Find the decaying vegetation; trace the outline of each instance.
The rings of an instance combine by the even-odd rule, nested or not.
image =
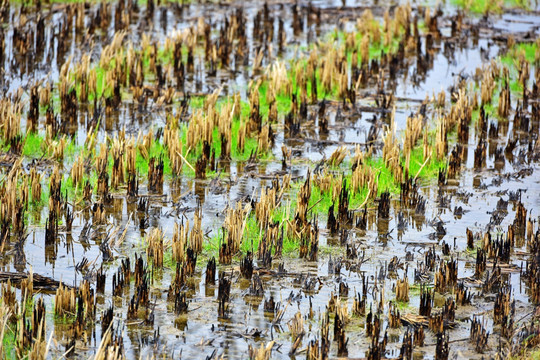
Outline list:
[[[119,1],[107,2],[1,2],[0,62],[3,91],[0,97],[0,340],[0,358],[91,357],[98,360],[143,357],[185,357],[269,359],[274,357],[408,359],[430,353],[443,360],[459,354],[504,358],[533,356],[540,342],[540,232],[536,206],[540,193],[535,179],[540,158],[540,39],[537,28],[494,31],[493,21],[505,21],[503,4],[457,2],[458,7],[487,15],[481,21],[465,11],[449,12],[408,3],[387,7],[319,7],[311,2],[234,4]],[[443,89],[432,89],[432,75],[441,72],[443,58],[448,69]],[[460,66],[465,54],[478,64]]]

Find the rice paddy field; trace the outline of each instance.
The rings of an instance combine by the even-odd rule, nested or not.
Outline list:
[[[536,0],[369,1],[365,0],[174,1],[164,0],[71,1],[55,0],[0,1],[0,359],[337,359],[540,359],[540,6]]]

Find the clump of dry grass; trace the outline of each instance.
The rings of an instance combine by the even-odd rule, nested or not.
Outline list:
[[[202,251],[203,238],[202,225],[202,208],[198,207],[199,208],[195,211],[193,227],[190,234],[189,243],[189,247],[197,254]]]
[[[112,171],[111,178],[111,187],[115,189],[120,185],[124,183],[124,169],[125,167],[124,162],[125,156],[124,158],[125,145],[124,140],[122,140],[117,137],[115,137],[112,142],[111,149],[111,153],[113,161]]]
[[[401,326],[400,312],[399,310],[394,303],[395,302],[390,302],[389,305],[388,311],[388,315],[389,327],[392,328],[397,328]]]
[[[494,73],[496,72],[496,68],[492,63],[492,66],[488,66],[482,69],[481,95],[481,104],[483,105],[487,104],[491,104],[494,91],[497,85],[495,80]]]
[[[150,129],[148,133],[146,135],[142,135],[142,132],[139,132],[136,142],[137,146],[137,148],[144,159],[148,161],[150,156],[150,151],[152,147],[154,139],[154,134],[152,129]]]
[[[269,79],[270,84],[269,88],[271,88],[273,94],[278,95],[284,95],[290,97],[292,93],[292,85],[288,77],[287,70],[284,62],[277,60],[267,68],[266,73]]]
[[[71,316],[75,315],[76,311],[76,292],[74,288],[69,288],[64,286],[61,282],[55,294],[55,314],[58,316]]]
[[[273,144],[273,138],[272,140],[273,135],[272,135],[270,126],[269,124],[265,124],[261,129],[258,136],[258,148],[261,152],[265,153],[269,151]]]
[[[396,295],[396,299],[397,301],[408,302],[409,300],[409,288],[408,279],[406,276],[402,279],[398,279],[395,287]]]
[[[342,302],[339,296],[336,296],[335,301],[334,308],[335,306],[335,312],[341,319],[343,323],[343,324],[347,324],[350,320],[350,316],[348,310],[348,306],[347,302],[342,303]]]
[[[269,223],[271,219],[271,215],[276,207],[278,199],[277,191],[275,187],[270,188],[261,188],[261,192],[259,200],[255,206],[255,216],[259,224],[262,229],[266,228]]]
[[[348,154],[349,153],[346,146],[342,146],[338,148],[333,152],[328,160],[328,164],[335,167],[339,166],[343,161]]]
[[[252,360],[268,360],[272,357],[271,356],[272,349],[276,341],[272,341],[267,344],[268,345],[261,344],[261,348],[253,348],[250,344],[249,347],[249,358]]]
[[[21,116],[23,108],[23,104],[17,101],[15,102],[8,98],[4,98],[0,100],[0,134],[3,139],[6,143],[10,143],[14,140],[20,135],[21,131]]]
[[[181,157],[183,145],[180,136],[178,125],[179,120],[178,117],[174,117],[170,114],[167,119],[167,124],[163,132],[163,145],[166,147],[170,161],[172,174],[177,176],[181,174],[183,162]]]
[[[63,203],[61,195],[61,177],[59,167],[55,166],[53,171],[49,179],[49,195],[50,193],[49,202],[49,210],[56,213],[57,215],[60,214],[63,206]]]
[[[440,108],[444,108],[445,107],[446,99],[446,92],[443,90],[442,90],[437,94],[436,99],[436,106]]]
[[[298,336],[304,334],[304,321],[301,313],[297,312],[292,319],[290,319],[287,323],[288,328],[290,333],[293,340]]]
[[[221,109],[221,113],[218,117],[218,130],[220,135],[221,145],[221,151],[220,155],[221,159],[229,160],[231,158],[232,140],[232,122],[235,115],[237,105],[235,100],[235,102],[227,102],[223,109]]]
[[[397,182],[402,182],[403,171],[400,162],[400,150],[398,142],[395,135],[395,125],[394,121],[395,107],[390,120],[390,124],[386,131],[385,136],[383,139],[384,143],[383,148],[383,160],[386,166],[389,168]]]
[[[445,158],[448,151],[447,130],[448,132],[447,117],[445,116],[439,116],[437,120],[436,142],[435,146],[436,150],[436,155],[438,160],[441,160]]]
[[[5,305],[5,300],[4,295],[0,301],[0,354],[4,355],[3,347],[4,345],[4,339],[6,332],[7,327],[13,313],[10,307]]]
[[[16,313],[18,303],[17,301],[15,289],[16,288],[12,287],[11,280],[9,280],[5,283],[2,283],[1,288],[1,295],[2,295],[0,303],[4,313],[8,312],[13,315]]]
[[[511,106],[509,80],[509,71],[507,67],[503,67],[503,79],[504,83],[501,90],[498,103],[498,115],[503,118],[507,118],[508,117]]]
[[[406,158],[409,157],[411,152],[415,148],[416,144],[422,133],[423,123],[424,123],[422,114],[416,116],[407,118],[406,126],[403,145],[403,154]]]
[[[311,175],[309,171],[308,172],[307,177],[303,185],[297,195],[297,207],[295,217],[295,222],[297,222],[299,226],[297,227],[301,230],[306,222],[307,224],[307,215],[309,203],[309,198],[310,200],[312,190],[311,185],[312,187]]]
[[[83,159],[82,155],[79,155],[74,162],[72,168],[70,172],[70,176],[72,181],[73,186],[76,187],[80,184],[82,183],[83,176],[84,172],[84,166]]]
[[[375,198],[378,192],[378,184],[377,180],[378,172],[377,170],[370,166],[364,165],[360,165],[355,168],[352,174],[351,181],[351,191],[357,192],[367,187],[368,191],[368,197]]]
[[[299,256],[300,258],[304,258],[310,261],[317,261],[318,256],[319,238],[319,234],[318,221],[316,218],[311,222],[304,224],[300,233]]]
[[[96,310],[96,306],[94,292],[90,285],[90,282],[84,279],[79,286],[78,294],[81,300],[82,298],[83,311],[80,312],[83,314],[83,320],[82,318],[83,324],[87,320],[92,320],[95,318]]]
[[[163,253],[164,249],[163,240],[163,233],[161,229],[157,228],[153,228],[150,232],[146,240],[147,246],[146,252],[148,257],[152,258],[152,262],[154,267],[158,267],[159,268],[163,267]]]
[[[34,294],[34,278],[32,269],[31,268],[28,275],[25,279],[21,280],[21,286],[20,284],[21,292],[23,293],[30,297]]]
[[[34,167],[30,170],[30,179],[31,195],[32,201],[38,203],[41,199],[42,192],[41,177],[41,173],[40,175]]]
[[[50,344],[50,340],[47,344],[45,337],[46,319],[44,315],[45,311],[42,298],[40,298],[38,302],[38,308],[41,308],[41,314],[37,323],[36,322],[36,312],[40,310],[34,308],[33,315],[33,319],[32,328],[33,332],[32,343],[29,351],[27,355],[28,359],[35,360],[44,360],[47,358],[48,348]]]
[[[245,148],[246,128],[246,124],[242,122],[239,128],[237,136],[237,150],[241,153],[243,153]]]
[[[186,246],[188,242],[189,222],[188,220],[185,224],[183,222],[180,226],[178,223],[174,223],[174,227],[172,239],[172,251],[173,259],[178,263],[183,263],[185,260],[185,254]]]
[[[113,336],[112,324],[106,331],[102,337],[100,343],[93,360],[124,360],[124,351],[123,342],[122,338],[117,336]]]
[[[229,208],[227,211],[223,227],[226,231],[226,242],[228,247],[228,251],[233,255],[239,251],[243,238],[248,215],[251,211],[251,205],[247,204],[243,207],[241,202],[236,203],[236,208]]]
[[[125,165],[125,172],[129,175],[127,176],[135,177],[136,175],[136,143],[133,137],[131,137],[126,141],[125,152],[125,158],[126,156]]]

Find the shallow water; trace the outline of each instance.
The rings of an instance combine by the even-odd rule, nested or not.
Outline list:
[[[122,332],[126,358],[152,357],[191,358],[209,357],[246,358],[250,347],[276,340],[272,358],[296,358],[289,353],[293,342],[287,324],[299,311],[305,319],[305,337],[295,357],[303,359],[309,340],[319,337],[321,319],[331,296],[338,293],[340,281],[349,285],[349,295],[340,299],[351,309],[355,294],[362,287],[362,273],[369,280],[368,308],[375,305],[381,297],[393,300],[395,280],[406,275],[414,285],[414,271],[426,251],[433,245],[441,258],[441,241],[451,244],[453,258],[457,259],[460,280],[474,275],[475,255],[467,250],[466,229],[484,233],[500,198],[508,200],[508,192],[522,190],[521,200],[533,219],[539,217],[535,210],[540,208],[539,163],[520,164],[507,161],[501,168],[490,155],[483,170],[474,170],[475,129],[472,124],[464,169],[450,185],[438,186],[436,179],[421,179],[419,192],[426,200],[425,216],[414,215],[414,210],[402,209],[398,195],[393,198],[389,220],[378,219],[376,205],[369,204],[367,230],[352,229],[349,233],[349,245],[357,246],[364,259],[346,260],[344,246],[326,230],[327,214],[319,214],[320,246],[318,261],[312,263],[298,258],[298,251],[273,260],[273,272],[281,263],[287,273],[261,275],[265,293],[261,299],[248,296],[249,281],[240,277],[238,258],[229,266],[218,266],[218,273],[232,274],[231,298],[226,318],[218,317],[218,286],[205,286],[206,261],[217,252],[199,254],[195,275],[189,279],[188,314],[176,315],[166,293],[174,275],[174,268],[167,265],[153,274],[150,299],[155,322],[150,326],[126,317],[127,307],[136,290],[130,285],[120,297],[113,297],[112,278],[122,260],[146,252],[143,242],[149,228],[162,227],[166,240],[172,237],[174,224],[184,220],[192,222],[198,203],[203,209],[202,227],[206,241],[215,236],[223,225],[226,209],[247,196],[259,197],[261,189],[271,184],[270,179],[281,172],[281,145],[289,146],[294,154],[289,173],[301,182],[318,162],[329,157],[341,144],[353,151],[355,144],[365,144],[374,116],[379,124],[386,121],[374,102],[376,82],[372,78],[360,92],[356,105],[363,111],[342,111],[337,101],[328,107],[328,135],[321,134],[314,121],[303,125],[297,138],[288,138],[280,123],[276,128],[276,141],[269,160],[261,160],[252,172],[246,171],[244,162],[234,161],[220,166],[225,193],[211,193],[209,181],[190,178],[165,179],[162,197],[149,194],[144,175],[138,193],[149,196],[148,229],[141,231],[135,203],[129,201],[123,190],[113,194],[112,205],[107,206],[108,224],[92,226],[88,240],[81,233],[90,216],[84,207],[74,207],[76,214],[71,234],[60,231],[59,240],[53,248],[45,246],[45,224],[48,214],[47,206],[30,216],[23,261],[9,253],[1,259],[3,271],[31,271],[77,287],[84,276],[75,269],[84,256],[97,270],[103,261],[100,245],[115,228],[126,229],[125,242],[111,249],[115,260],[103,264],[107,276],[105,293],[98,296],[98,323],[87,328],[87,342],[77,338],[76,357],[87,358],[95,353],[102,336],[99,320],[102,311],[114,304],[116,330]],[[434,44],[432,60],[423,75],[419,73],[415,59],[410,58],[387,90],[396,96],[395,123],[398,137],[403,135],[408,115],[417,112],[423,100],[455,85],[459,75],[473,76],[475,70],[499,54],[502,44],[494,39],[494,34],[519,34],[530,32],[538,38],[540,18],[536,13],[521,13],[498,16],[481,31],[477,42],[467,38],[459,43],[450,37],[449,21],[443,21],[443,40]],[[59,58],[50,34],[62,20],[61,14],[53,14],[46,23],[46,52],[34,63],[30,60],[21,66],[13,50],[13,22],[4,29],[6,52],[2,84],[6,93],[12,93],[21,86],[26,90],[33,81],[57,81],[62,63],[71,55],[76,62],[91,47],[74,31],[64,58]],[[170,33],[190,27],[201,16],[214,25],[219,23],[236,8],[244,8],[251,66],[256,45],[252,37],[253,18],[263,5],[259,2],[227,4],[189,4],[180,17],[172,8],[156,8],[153,28],[146,27],[143,12],[132,19],[127,36],[135,43],[140,43],[142,31],[149,32],[155,40],[164,40]],[[482,358],[468,341],[471,315],[484,314],[490,334],[487,355],[496,354],[500,327],[494,327],[491,318],[494,294],[480,294],[481,288],[469,283],[476,295],[471,306],[457,307],[455,328],[448,330],[451,357]],[[107,117],[96,135],[99,143],[125,129],[128,135],[166,126],[166,110],[138,110],[131,99],[124,99],[117,110]],[[187,83],[190,92],[208,94],[223,85],[223,97],[239,91],[244,100],[249,82],[254,76],[248,66],[219,72],[215,77],[190,78]],[[387,1],[374,6],[363,2],[318,1],[311,3],[336,19],[311,28],[323,35],[333,30],[341,16],[344,28],[353,27],[353,20],[369,5],[377,18],[382,17]],[[285,60],[293,59],[309,45],[307,27],[296,37],[293,32],[289,3],[269,2],[272,15],[283,19],[289,44],[282,55]],[[43,294],[47,307],[47,334],[53,332],[57,342],[50,348],[50,357],[56,358],[64,354],[69,338],[69,322],[54,317],[54,294]],[[510,263],[517,266],[509,273],[518,319],[534,310],[519,272],[527,258],[516,254]],[[353,316],[346,326],[349,357],[364,357],[371,343],[365,332],[365,317]],[[388,329],[387,357],[398,357],[405,329]],[[414,358],[434,358],[436,339],[433,332],[426,329],[426,346],[415,348]],[[282,320],[274,323],[264,311],[264,303],[271,295],[283,310]],[[92,56],[94,61],[114,32],[112,24],[104,34],[96,34]],[[74,136],[78,145],[84,144],[87,124],[92,115],[81,110],[78,129]],[[509,202],[507,215],[492,231],[503,234],[514,220],[516,202]],[[395,256],[403,262],[397,276],[377,276]],[[421,296],[418,288],[400,312],[417,314]],[[329,261],[344,259],[340,274],[329,274]],[[441,220],[447,233],[439,238],[430,224]],[[408,223],[403,231],[397,231],[399,212],[404,212]],[[315,290],[302,288],[306,277],[315,279]],[[384,308],[381,329],[387,329],[388,308]],[[64,161],[65,174],[72,167],[74,157]],[[453,210],[460,205],[466,213],[455,217]],[[528,252],[525,243],[515,248],[520,254]],[[12,6],[10,18],[18,17],[18,6]],[[295,193],[285,194],[285,200],[296,202]],[[431,122],[436,116],[436,112],[429,108],[427,116]],[[308,108],[313,119],[319,107],[315,105]],[[374,147],[382,148],[382,130]],[[528,169],[524,176],[504,176]],[[455,49],[445,52],[445,42],[452,43]],[[205,61],[200,57],[195,59],[195,69]],[[515,152],[526,149],[527,141],[523,141]],[[333,343],[329,354],[337,356],[337,348]],[[444,302],[444,295],[438,295],[436,306]],[[449,196],[447,203],[441,205],[440,196]],[[508,139],[500,137],[498,144],[503,147]],[[312,303],[313,319],[306,318]],[[408,251],[414,258],[405,262]],[[93,5],[87,7],[87,13],[95,10]]]

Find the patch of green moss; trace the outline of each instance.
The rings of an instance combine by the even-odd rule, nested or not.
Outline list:
[[[343,254],[343,247],[338,246],[320,245],[319,246],[319,255],[328,256],[332,255],[333,257],[342,256]]]
[[[519,43],[513,46],[507,53],[500,57],[500,62],[508,67],[510,78],[510,88],[511,92],[521,94],[523,91],[523,84],[519,82],[518,70],[519,60],[522,57],[531,64],[536,64],[540,56],[540,51],[537,42],[530,43]],[[497,79],[500,87],[503,83],[501,79]]]
[[[0,139],[1,140],[2,140],[0,143],[0,151],[4,153],[8,151],[9,151],[10,147],[10,144],[3,141],[3,140],[4,139]]]
[[[453,0],[452,2],[457,6],[467,11],[478,14],[483,14],[487,12],[494,12],[499,13],[501,10],[497,3],[492,1],[484,0]]]
[[[423,148],[419,146],[414,148],[411,152],[409,163],[409,175],[412,177],[418,175],[419,178],[428,179],[433,179],[438,177],[439,171],[446,168],[447,164],[445,160],[437,160],[435,150],[433,150],[431,155],[427,163],[423,153]],[[403,160],[403,165],[405,162]]]
[[[105,84],[105,80],[107,71],[101,67],[100,66],[96,66],[95,70],[96,74],[96,89],[95,93],[89,93],[88,96],[89,101],[93,101],[95,99],[100,99],[105,93],[104,88]],[[112,92],[112,88],[108,90],[108,96]],[[80,94],[80,83],[79,85],[79,89],[76,94]]]
[[[400,301],[396,301],[395,299],[394,303],[402,314],[404,312],[406,311],[409,312],[413,309],[414,309],[410,304],[409,302]]]
[[[268,119],[269,108],[271,104],[268,103],[266,98],[269,84],[268,82],[264,82],[260,85],[259,90],[260,112],[264,119]],[[292,100],[289,96],[282,94],[277,94],[275,97],[277,107],[278,115],[285,115],[291,111]],[[290,70],[288,74],[289,79],[293,79],[296,77],[292,77]]]
[[[249,103],[241,101],[241,114],[239,118],[235,117],[232,122],[231,127],[231,159],[235,161],[246,161],[250,156],[258,147],[258,140],[246,135],[244,142],[244,152],[238,151],[238,135],[242,122],[246,123],[249,117]],[[188,150],[187,145],[187,134],[188,128],[186,124],[182,124],[180,128],[180,137],[183,144],[184,144],[183,153],[186,158],[193,166],[202,153],[203,146],[202,142],[198,142],[196,149],[189,149],[190,152],[185,156]],[[217,125],[213,130],[211,147],[215,152],[216,159],[219,159],[221,155],[221,137]],[[230,99],[220,99],[216,105],[217,111],[226,106]],[[270,151],[266,153],[259,153],[257,159],[268,159],[272,157],[272,153]],[[184,167],[184,174],[194,175],[193,171],[188,167]]]
[[[214,231],[211,237],[204,239],[203,244],[202,255],[206,258],[210,258],[213,256],[218,258],[219,254],[219,249],[220,245],[223,241],[223,229],[219,229]]]
[[[241,246],[240,247],[240,252],[235,256],[239,259],[249,251],[256,253],[259,247],[260,242],[265,233],[261,230],[254,214],[253,213],[248,216]],[[202,254],[205,259],[211,258],[212,256],[219,257],[219,249],[225,238],[224,235],[224,230],[221,228],[213,233],[211,237],[206,239],[203,243],[203,249]],[[296,240],[290,239],[286,236],[284,236],[282,254],[287,256],[292,254],[299,249]]]
[[[202,109],[204,104],[205,98],[204,96],[192,96],[190,99],[190,105],[191,109]]]
[[[514,8],[518,8],[526,10],[530,10],[531,8],[530,0],[504,0],[500,1],[480,0],[452,0],[453,4],[463,9],[472,13],[479,14],[494,13],[498,14],[502,13],[504,9]]]
[[[273,222],[278,222],[282,225],[287,219],[288,221],[287,214],[287,209],[285,205],[284,205],[277,207],[273,212],[271,217]],[[294,207],[289,210],[291,214],[292,213],[294,212]]]
[[[2,340],[2,353],[0,356],[4,359],[10,360],[13,359],[17,359],[16,348],[16,339],[14,331],[8,326],[6,326],[3,339]]]
[[[79,154],[83,154],[84,150],[83,146],[77,144],[75,138],[71,138],[73,139],[68,139],[66,147],[64,151],[64,157],[65,159],[69,164],[73,163],[76,158]]]
[[[532,350],[529,352],[530,351],[525,351],[523,358],[520,359],[540,360],[540,350]],[[513,356],[512,359],[514,359]]]
[[[537,60],[537,55],[539,50],[537,42],[533,42],[531,43],[519,43],[515,45],[510,53],[511,57],[513,54],[513,58],[517,58],[522,54],[528,62],[533,63]],[[507,58],[508,54],[500,59],[503,63]],[[505,61],[508,63],[508,60]]]
[[[147,175],[149,166],[149,159],[154,158],[159,159],[159,158],[163,159],[164,170],[163,168],[164,175],[171,176],[172,172],[169,158],[166,150],[162,143],[158,141],[153,141],[148,155],[148,160],[144,158],[139,150],[137,148],[136,159],[135,164],[137,172],[142,175]],[[109,165],[112,166],[112,162],[110,160]]]
[[[244,254],[248,251],[256,252],[259,246],[260,240],[262,239],[263,233],[261,230],[253,213],[248,217],[246,222],[246,226],[244,230],[244,234],[242,243],[240,248],[243,254]]]
[[[368,188],[364,188],[359,191],[350,193],[349,206],[349,208],[355,210],[359,209],[361,204],[367,204],[366,200],[368,196]]]
[[[316,186],[312,186],[312,190],[310,199],[309,206],[312,210],[313,214],[327,214],[329,208],[333,203],[332,195],[331,191],[326,192],[322,192],[321,189]],[[334,211],[336,211],[338,204],[336,203],[334,207]]]
[[[240,152],[238,149],[238,134],[241,124],[240,120],[237,119],[233,121],[231,128],[232,133],[231,150],[231,158],[236,161],[246,161],[250,156],[250,154],[256,150],[258,146],[258,142],[257,139],[246,137],[244,140],[244,151]],[[263,153],[263,159],[265,156]]]
[[[384,163],[382,156],[377,158],[369,158],[365,160],[365,164],[372,167],[376,169],[378,173],[377,179],[378,189],[378,196],[383,192],[387,191],[391,193],[396,194],[400,192],[399,185],[395,180],[392,172]]]
[[[288,236],[284,235],[283,246],[282,252],[284,256],[293,256],[299,249],[299,244],[297,240],[289,238]]]
[[[464,252],[466,256],[472,259],[476,259],[477,253],[477,248],[469,249],[468,247],[464,249]]]
[[[62,182],[61,187],[62,195],[67,193],[68,199],[73,199],[75,203],[79,202],[82,199],[84,183],[84,179],[75,187],[73,184],[71,177],[67,176]],[[90,183],[95,185],[97,187],[97,177],[94,173],[95,181]],[[93,186],[94,192],[98,189],[94,187]]]
[[[34,158],[41,158],[44,154],[42,147],[43,142],[45,138],[38,133],[34,133],[28,132],[25,143],[22,152],[24,156]]]
[[[42,181],[42,189],[40,201],[39,203],[30,202],[35,207],[40,207],[48,204],[49,196],[50,198],[49,190],[49,186],[48,182],[44,183],[46,182]]]
[[[54,319],[55,323],[59,324],[63,324],[68,325],[73,323],[76,317],[76,314],[70,315],[66,315],[60,316],[56,314],[54,314]]]
[[[167,250],[165,250],[163,256],[163,266],[164,268],[168,268],[170,270],[175,270],[177,263],[173,258],[173,255],[171,250],[169,249]]]
[[[287,256],[293,256],[294,253],[298,251],[299,245],[297,239],[289,238],[287,234],[287,222],[290,217],[294,216],[295,210],[294,206],[287,210],[287,205],[283,205],[277,207],[273,212],[271,216],[272,221],[280,223],[280,228],[283,228],[284,236],[283,240],[282,255]]]

